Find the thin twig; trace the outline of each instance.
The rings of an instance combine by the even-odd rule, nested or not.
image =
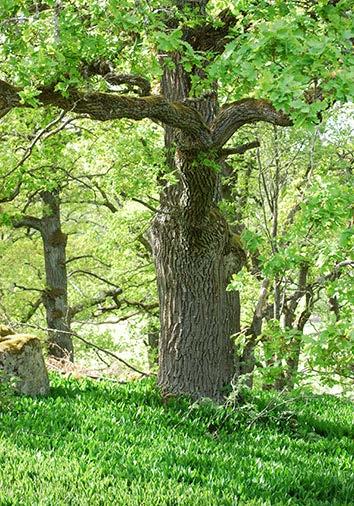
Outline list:
[[[69,334],[74,337],[78,339],[88,346],[93,348],[114,358],[125,365],[127,367],[141,375],[146,377],[155,376],[155,373],[147,373],[140,370],[109,350],[103,348],[91,342],[74,332],[70,331],[66,331],[62,330],[61,333]],[[29,324],[25,324],[26,327],[34,328],[48,332],[52,332],[56,330],[51,328],[44,328],[38,325]],[[20,325],[24,326],[24,324],[16,324]],[[16,327],[16,325],[13,326]]]

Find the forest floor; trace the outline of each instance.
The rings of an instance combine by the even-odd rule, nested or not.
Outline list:
[[[354,489],[353,470],[353,405],[348,401],[337,397],[296,394],[290,397],[275,397],[270,393],[248,396],[237,408],[217,406],[209,402],[192,403],[184,399],[164,403],[151,380],[133,381],[123,385],[89,379],[64,378],[51,374],[52,392],[47,398],[10,397],[0,404],[0,506],[71,505],[133,506],[313,505],[353,505]]]

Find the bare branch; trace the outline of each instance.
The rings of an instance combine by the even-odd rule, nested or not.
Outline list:
[[[26,150],[24,155],[21,160],[17,163],[15,167],[4,176],[7,177],[17,170],[21,165],[23,165],[26,160],[30,157],[34,147],[43,136],[49,132],[51,128],[57,124],[63,119],[65,115],[65,111],[62,111],[57,118],[56,118],[48,124],[36,134],[31,143]],[[1,80],[0,85],[1,87]]]
[[[80,255],[78,256],[72,257],[65,261],[67,262],[64,263],[68,264],[74,261],[75,261],[86,258],[90,258],[106,267],[111,268],[111,265],[104,262],[100,259],[96,257],[93,255]]]
[[[262,99],[246,98],[224,106],[215,119],[212,126],[213,142],[214,146],[221,148],[232,136],[239,128],[246,124],[262,121],[281,126],[291,126],[292,122],[290,118],[281,111],[277,111],[271,103]]]
[[[141,204],[142,205],[147,208],[151,211],[155,213],[159,212],[157,211],[159,210],[152,206],[148,203],[138,198],[134,198],[136,197],[132,198],[131,199],[131,200]]]
[[[133,366],[117,355],[109,350],[103,348],[89,341],[75,333],[70,334],[72,335],[81,341],[88,346],[93,348],[106,354],[114,358],[125,365],[127,367],[141,375],[149,377],[150,376],[154,374],[150,373],[146,373],[146,372],[140,370],[134,366]]]
[[[29,321],[39,308],[43,302],[42,295],[41,296],[37,298],[37,299],[34,303],[30,303],[30,308],[25,316],[22,318],[21,323],[26,323]]]
[[[155,375],[152,373],[147,373],[140,370],[109,350],[107,350],[91,342],[74,332],[70,331],[71,332],[63,331],[63,333],[67,333],[74,337],[78,339],[88,346],[93,348],[106,354],[114,358],[125,365],[127,367],[141,375],[148,377]],[[44,328],[38,325],[25,324],[29,327],[42,330],[48,332],[55,330],[51,328]],[[16,327],[18,325],[18,324],[14,326]]]
[[[118,204],[117,206],[113,204],[111,200],[109,198],[106,192],[100,187],[98,183],[94,183],[94,187],[98,190],[101,195],[103,199],[104,200],[100,203],[98,203],[98,205],[102,205],[106,207],[113,213],[119,212],[118,211],[118,207],[122,207]]]
[[[343,261],[338,263],[334,268],[334,270],[333,275],[334,275],[338,276],[340,274],[340,270],[344,267],[353,267],[354,265],[354,261],[350,260],[345,260]]]
[[[107,320],[105,319],[104,321],[88,320],[85,319],[84,321],[78,320],[73,320],[72,323],[81,323],[99,326],[100,325],[117,324],[127,320],[136,316],[140,315],[140,312],[136,311],[138,312],[131,313],[127,315],[125,315],[114,320]]]
[[[79,269],[76,270],[69,273],[68,278],[73,276],[74,275],[80,274],[90,276],[95,278],[117,289],[121,290],[121,294],[122,293],[122,289],[117,285],[104,278],[103,278],[96,274],[85,270]]]
[[[227,148],[220,150],[220,154],[223,159],[231,155],[238,154],[243,154],[249,150],[252,149],[260,147],[260,142],[257,140],[241,145],[237,146],[233,148]]]
[[[15,283],[14,284],[13,286],[16,288],[18,288],[24,291],[33,291],[43,293],[43,290],[41,289],[33,288],[20,285],[19,285]]]
[[[129,306],[136,307],[148,312],[159,307],[159,303],[154,303],[146,304],[140,301],[130,301],[126,299],[121,299],[122,302]]]
[[[105,302],[108,298],[112,298],[116,304],[115,309],[118,309],[120,306],[120,302],[116,297],[122,293],[122,288],[115,288],[113,289],[104,291],[99,294],[91,299],[89,299],[75,306],[71,307],[69,312],[71,317],[83,311],[92,307],[97,306]]]
[[[8,196],[0,198],[0,203],[4,203],[13,201],[18,195],[19,195],[22,184],[22,180],[21,180],[12,191]]]

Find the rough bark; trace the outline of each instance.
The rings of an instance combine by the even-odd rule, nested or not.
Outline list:
[[[41,218],[25,215],[20,218],[13,220],[13,227],[18,228],[24,227],[37,229],[40,233],[42,238],[44,254],[46,286],[37,302],[38,306],[42,302],[45,308],[48,331],[48,354],[57,358],[63,358],[73,361],[74,355],[72,338],[70,334],[70,315],[68,309],[66,256],[66,248],[67,236],[61,231],[60,202],[58,191],[43,191],[41,195],[43,206],[43,214]],[[27,321],[31,316],[31,310],[28,316]]]
[[[43,202],[45,205],[44,214],[41,220],[41,233],[43,242],[46,279],[46,288],[43,294],[43,301],[46,311],[46,318],[48,330],[48,351],[51,356],[73,360],[74,354],[72,338],[70,332],[68,304],[66,260],[66,250],[67,236],[62,232],[60,216],[60,204],[58,193],[54,191],[43,191],[41,195]]]
[[[152,225],[153,251],[156,265],[160,305],[161,333],[159,343],[159,367],[158,382],[163,393],[170,395],[186,394],[196,398],[201,397],[221,398],[225,389],[230,383],[237,370],[237,366],[232,336],[239,331],[239,305],[238,294],[225,291],[232,273],[240,268],[240,246],[232,240],[228,225],[218,208],[220,181],[218,171],[210,166],[210,162],[218,163],[210,151],[197,151],[184,148],[192,144],[192,140],[184,133],[183,138],[172,126],[165,126],[165,142],[168,166],[179,176],[178,185],[165,186],[161,200],[162,206]],[[175,70],[165,68],[162,84],[163,95],[171,100],[183,101],[198,111],[205,125],[210,126],[218,111],[216,94],[212,93],[198,100],[189,99],[189,80],[175,55]]]
[[[164,392],[171,394],[189,394],[195,397],[206,397],[219,398],[224,387],[229,384],[235,372],[235,357],[231,336],[237,332],[237,305],[231,304],[230,295],[226,291],[231,270],[229,264],[232,253],[226,222],[215,207],[192,225],[189,220],[188,210],[180,209],[177,215],[161,214],[154,221],[154,250],[159,286],[161,329],[159,357],[159,384]],[[233,271],[240,267],[235,265]]]
[[[72,89],[66,98],[52,88],[43,88],[38,96],[39,103],[43,106],[57,106],[65,111],[84,114],[94,120],[105,121],[126,118],[139,121],[145,118],[149,118],[185,132],[190,140],[189,147],[220,148],[228,141],[237,130],[246,124],[263,121],[282,126],[292,126],[292,120],[281,111],[277,111],[270,102],[262,99],[246,98],[223,107],[213,123],[208,127],[203,119],[203,111],[197,111],[195,102],[184,102],[187,96],[179,100],[174,99],[182,83],[175,80],[175,84],[179,87],[170,95],[154,95],[143,97],[125,96],[101,92],[85,93]],[[0,117],[4,116],[14,108],[32,107],[30,105],[22,103],[19,93],[22,90],[4,81],[0,80]],[[186,82],[189,79],[184,76],[178,79]]]
[[[56,106],[68,112],[83,114],[92,119],[103,121],[125,118],[136,120],[147,118],[164,125],[167,164],[180,180],[172,187],[166,184],[161,199],[161,207],[152,224],[153,242],[152,247],[156,264],[161,313],[160,365],[159,383],[163,391],[169,394],[189,394],[194,397],[207,396],[220,399],[224,388],[238,370],[231,336],[239,331],[239,294],[225,291],[232,273],[239,269],[244,257],[240,244],[235,240],[218,208],[220,193],[220,173],[209,165],[211,161],[217,167],[218,161],[230,153],[222,151],[224,145],[239,128],[248,123],[263,121],[281,125],[291,125],[291,120],[267,101],[249,98],[224,106],[220,111],[215,84],[209,95],[196,99],[190,97],[190,75],[182,68],[180,54],[170,54],[175,66],[161,64],[164,68],[161,95],[141,96],[124,96],[113,93],[89,92],[70,89],[64,98],[53,86],[41,89],[37,98],[41,106]],[[215,28],[201,24],[195,28],[185,27],[183,37],[194,45],[200,43],[200,30],[210,35],[206,43],[213,51],[220,52],[227,41],[228,28],[235,22],[232,15],[226,10],[221,20],[223,25]],[[49,326],[55,324],[54,312],[58,310],[65,328],[66,300],[64,278],[65,261],[50,283],[47,305],[52,314]],[[15,107],[30,107],[20,102],[19,89],[0,80],[0,118]],[[187,6],[203,18],[207,0],[175,0],[175,4],[180,10]],[[63,254],[64,241],[58,243],[48,260],[48,270]],[[45,236],[47,242],[60,227],[55,227],[48,217]],[[196,76],[203,76],[203,69],[192,69]],[[55,334],[64,340],[64,334]],[[174,23],[173,18],[165,23]],[[103,69],[103,78],[108,76]]]

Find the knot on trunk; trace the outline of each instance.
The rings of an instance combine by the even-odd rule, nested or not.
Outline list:
[[[53,246],[66,245],[67,241],[67,234],[63,233],[61,230],[57,230],[50,236],[49,240],[49,244]]]
[[[235,273],[240,271],[243,266],[247,264],[247,256],[242,244],[240,236],[236,234],[230,232],[228,241],[226,245],[225,251],[225,255],[230,257],[232,265],[232,269]]]
[[[52,300],[54,300],[59,297],[65,294],[65,290],[61,288],[49,287],[48,287],[43,291],[44,298],[48,298]]]
[[[211,209],[203,209],[198,212],[193,208],[187,208],[184,213],[185,217],[185,225],[183,228],[183,235],[188,245],[190,252],[196,254],[204,256],[216,255],[222,252],[225,247],[225,242],[227,238],[227,224],[221,212],[216,206],[212,206]]]
[[[57,310],[52,311],[51,317],[54,319],[59,319],[63,318],[64,314],[62,310],[55,309]]]

